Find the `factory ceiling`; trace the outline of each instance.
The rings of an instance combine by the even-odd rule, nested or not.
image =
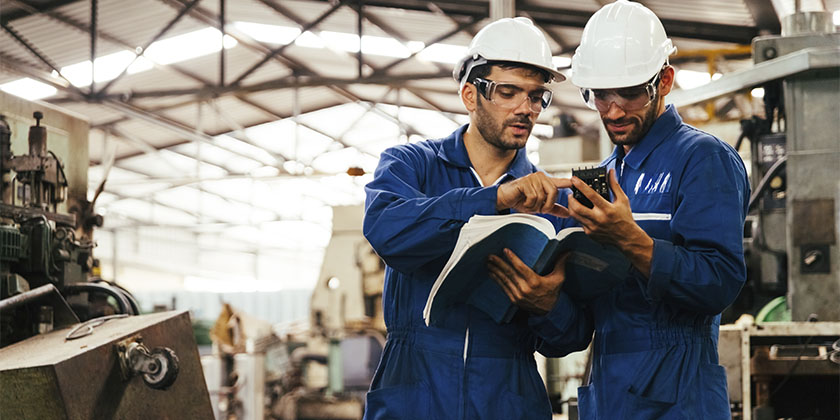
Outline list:
[[[394,144],[445,135],[466,121],[450,69],[476,31],[502,10],[506,2],[475,0],[0,0],[0,89],[52,103],[82,115],[91,121],[89,178],[92,192],[107,173],[108,181],[97,205],[106,215],[106,230],[161,226],[229,237],[245,249],[289,246],[288,235],[322,249],[330,230],[330,205],[360,204],[364,198],[362,187],[377,163],[379,152]],[[658,14],[680,52],[673,64],[707,78],[749,65],[749,44],[756,35],[779,33],[779,16],[793,12],[793,0],[643,0],[644,4]],[[532,18],[547,34],[558,66],[567,68],[586,21],[606,0],[515,0],[515,14]],[[535,139],[551,136],[551,117],[565,112],[584,123],[597,117],[582,105],[577,89],[566,82],[556,87],[555,100],[535,131]],[[813,6],[825,10],[840,10],[840,0],[825,0]],[[348,176],[348,168],[362,168],[364,176]]]

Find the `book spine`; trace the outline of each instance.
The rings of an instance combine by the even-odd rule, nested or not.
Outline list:
[[[559,252],[559,246],[560,242],[554,239],[553,239],[548,241],[548,242],[534,264],[532,268],[537,274],[543,276],[549,273],[553,270],[554,263]]]

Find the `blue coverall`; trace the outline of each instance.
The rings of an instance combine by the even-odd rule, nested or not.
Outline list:
[[[721,140],[683,123],[675,108],[669,105],[644,138],[625,157],[620,146],[602,163],[616,170],[620,185],[629,198],[635,220],[655,242],[649,280],[634,269],[623,284],[587,304],[572,302],[564,293],[549,315],[529,319],[531,325],[548,344],[572,350],[585,348],[595,331],[591,384],[578,389],[580,419],[731,419],[724,368],[718,364],[717,346],[720,314],[737,296],[746,278],[742,238],[750,191],[745,168],[737,152]],[[562,357],[566,352],[553,353],[548,350],[542,352]]]
[[[482,312],[464,304],[455,306],[439,326],[425,327],[422,314],[431,287],[453,249],[461,228],[472,215],[497,215],[496,202],[498,184],[538,171],[527,159],[525,150],[518,151],[506,174],[492,186],[483,186],[472,168],[463,140],[465,125],[446,138],[396,146],[383,152],[372,182],[366,186],[367,196],[363,231],[372,246],[387,264],[383,297],[385,322],[388,330],[386,346],[366,398],[365,420],[392,419],[487,419],[516,420],[551,419],[550,406],[544,385],[538,373],[533,355],[537,346],[545,351],[560,352],[564,350],[541,342],[529,329],[527,314],[521,310],[510,323],[498,325]],[[571,221],[548,218],[558,227]]]

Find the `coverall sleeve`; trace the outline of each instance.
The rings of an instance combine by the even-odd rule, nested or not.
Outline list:
[[[537,337],[536,350],[547,357],[561,357],[570,353],[586,349],[590,342],[594,331],[594,323],[591,311],[579,303],[572,301],[566,293],[561,291],[558,296],[558,300],[553,309],[547,314],[543,316],[533,316],[528,319],[529,326]]]
[[[421,151],[392,148],[382,153],[373,180],[366,187],[366,200],[363,233],[379,256],[390,266],[398,271],[407,272],[413,271],[434,260],[448,255],[453,249],[461,228],[470,217],[477,214],[489,215],[497,214],[496,207],[497,186],[485,187],[455,187],[438,196],[429,196],[425,192],[427,182],[452,182],[451,179],[430,180],[425,178],[428,163]]]
[[[655,301],[661,300],[702,314],[713,315],[719,314],[735,299],[746,279],[746,270],[743,254],[743,227],[748,204],[749,188],[743,163],[733,152],[722,151],[707,155],[693,163],[689,162],[678,190],[676,207],[670,223],[672,241],[655,239],[650,276],[644,291],[648,299]]]

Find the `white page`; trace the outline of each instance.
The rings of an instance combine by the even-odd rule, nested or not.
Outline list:
[[[509,215],[476,215],[471,217],[461,230],[454,249],[450,257],[432,287],[423,312],[423,316],[427,326],[429,325],[429,317],[433,300],[443,281],[459,260],[467,251],[471,245],[481,241],[502,226],[513,223],[520,223],[529,225],[544,233],[548,237],[553,237],[555,233],[553,224],[545,218],[530,214],[514,213]]]

